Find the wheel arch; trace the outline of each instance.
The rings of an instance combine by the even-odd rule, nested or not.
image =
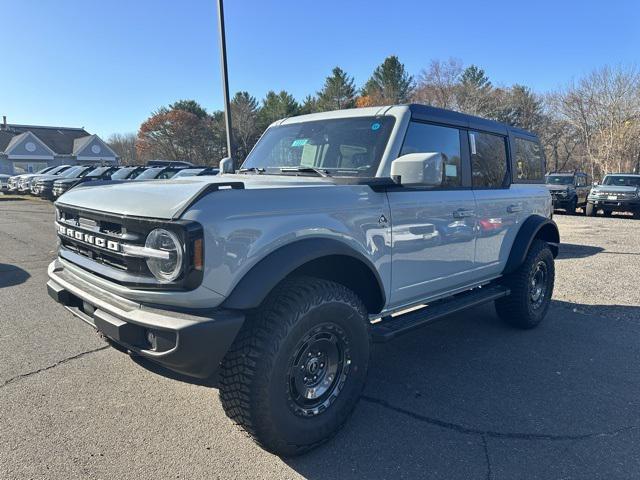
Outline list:
[[[244,275],[221,306],[225,308],[244,310],[257,308],[274,288],[288,277],[295,275],[313,276],[345,285],[357,294],[366,306],[369,313],[379,313],[387,302],[383,281],[371,261],[345,243],[332,239],[316,238],[299,240],[279,248],[262,259]]]
[[[548,218],[538,215],[532,215],[526,219],[520,228],[513,243],[507,262],[503,271],[503,275],[515,271],[523,262],[534,240],[539,239],[548,243],[555,259],[559,251],[560,237],[558,228],[555,222]]]

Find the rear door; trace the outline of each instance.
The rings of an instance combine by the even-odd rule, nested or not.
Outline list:
[[[475,261],[478,272],[478,278],[491,278],[501,273],[505,265],[526,207],[521,190],[511,187],[508,136],[480,131],[469,131],[473,193],[475,197],[478,228],[478,234],[476,242]]]
[[[475,201],[470,186],[470,173],[468,161],[468,144],[465,131],[454,127],[412,121],[407,132],[401,154],[424,152],[442,153],[445,160],[444,181],[442,187],[436,189],[399,187],[388,190],[391,213],[392,229],[392,286],[391,305],[396,306],[405,305],[467,284],[473,274],[475,242]]]

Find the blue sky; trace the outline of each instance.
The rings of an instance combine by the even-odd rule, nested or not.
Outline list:
[[[246,90],[260,99],[270,89],[287,89],[299,99],[320,89],[325,77],[336,64],[354,76],[359,85],[366,81],[374,67],[390,54],[396,54],[415,75],[433,59],[453,57],[482,66],[495,84],[523,83],[538,91],[552,90],[593,69],[606,64],[637,65],[640,48],[640,4],[639,0],[581,1],[493,2],[468,1],[370,0],[293,1],[226,0],[226,17],[231,91]],[[152,110],[182,98],[194,98],[209,110],[221,108],[221,97],[215,0],[55,0],[0,0],[0,115],[7,115],[10,123],[80,126],[105,137],[114,132],[135,132]]]

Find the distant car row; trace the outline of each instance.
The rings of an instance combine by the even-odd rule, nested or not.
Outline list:
[[[582,208],[587,216],[594,216],[600,211],[606,216],[611,216],[613,212],[625,212],[632,213],[635,218],[640,218],[640,174],[633,174],[619,173],[606,175],[601,183],[591,183],[587,174],[580,172],[570,173],[551,173],[547,175],[546,182],[552,197],[554,209],[560,209],[575,215],[577,208]]]
[[[11,176],[0,176],[0,191],[16,194],[29,194],[52,200],[56,199],[72,188],[78,185],[89,186],[116,182],[158,180],[163,179],[193,176],[217,175],[219,170],[213,167],[181,166],[171,164],[164,166],[108,166],[64,165],[53,167],[49,167],[34,173]]]

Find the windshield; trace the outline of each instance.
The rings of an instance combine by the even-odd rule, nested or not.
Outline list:
[[[55,175],[57,175],[63,171],[67,170],[70,167],[67,165],[63,165],[65,166],[59,166],[54,168],[48,172],[48,174]]]
[[[395,121],[392,117],[360,117],[323,120],[271,127],[265,133],[242,165],[243,169],[262,169],[268,174],[281,174],[280,168],[314,168],[321,169],[333,176],[349,176],[374,177]]]
[[[547,184],[558,185],[572,185],[574,180],[572,179],[575,177],[568,175],[550,175],[546,177],[546,182]]]
[[[112,167],[98,167],[91,171],[85,176],[88,177],[98,177],[102,175],[104,173]]]
[[[155,167],[153,168],[149,168],[136,177],[137,180],[154,179],[163,169],[163,167]]]
[[[74,166],[65,171],[64,173],[60,175],[60,177],[69,178],[71,178],[76,176],[86,167],[80,166]]]
[[[128,168],[123,168],[115,172],[111,177],[112,180],[116,180],[125,179],[130,175],[132,171],[133,171],[138,167],[130,167]]]
[[[196,176],[200,173],[204,171],[204,169],[185,169],[180,171],[174,175],[174,178],[183,177]]]
[[[604,179],[602,183],[604,185],[615,186],[640,187],[640,176],[633,176],[611,175],[607,175]]]

